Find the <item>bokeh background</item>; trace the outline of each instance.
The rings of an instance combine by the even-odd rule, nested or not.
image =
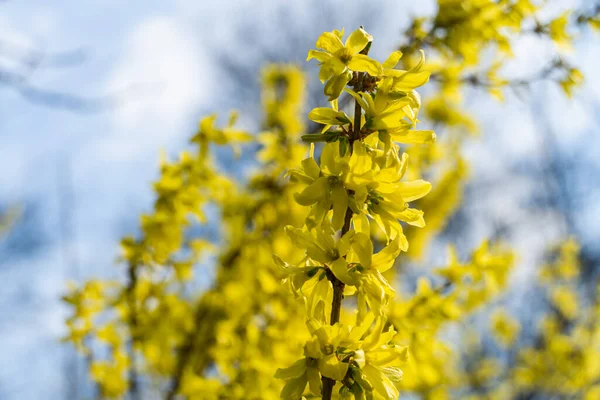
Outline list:
[[[240,125],[254,132],[260,127],[259,71],[268,62],[291,62],[305,68],[311,79],[309,106],[323,103],[315,66],[304,62],[306,51],[322,31],[345,27],[348,31],[362,24],[376,39],[372,54],[381,59],[406,39],[401,36],[411,16],[435,13],[435,1],[308,1],[286,2],[274,0],[219,1],[140,1],[88,0],[83,2],[8,0],[0,3],[0,212],[14,215],[13,228],[0,239],[0,399],[48,399],[75,398],[88,379],[72,347],[60,342],[67,310],[60,300],[68,280],[79,282],[92,277],[122,277],[123,269],[115,264],[120,236],[137,231],[138,215],[152,207],[151,181],[156,177],[160,150],[173,155],[185,147],[201,116],[234,108],[240,111]],[[583,71],[585,82],[569,101],[556,84],[540,81],[500,102],[473,88],[465,99],[465,108],[476,117],[482,135],[467,142],[464,153],[473,166],[463,205],[447,229],[448,236],[459,231],[458,252],[471,250],[484,236],[502,238],[514,247],[520,257],[512,282],[509,308],[521,313],[535,313],[536,296],[530,286],[544,250],[556,239],[571,235],[581,242],[585,273],[597,277],[600,260],[600,106],[600,42],[596,33],[584,30],[565,57]],[[531,36],[518,41],[503,73],[509,77],[529,77],[554,55],[555,49]],[[550,1],[546,11],[552,16],[568,8],[590,7],[590,0]],[[221,160],[233,173],[244,175],[244,155],[239,161]],[[433,251],[425,262],[441,264],[446,254]],[[197,284],[208,287],[212,274],[208,266]]]

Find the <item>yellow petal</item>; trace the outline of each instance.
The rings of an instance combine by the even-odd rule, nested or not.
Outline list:
[[[365,144],[361,141],[355,141],[353,144],[353,152],[351,156],[348,164],[352,173],[356,175],[364,175],[372,171],[373,167],[373,162],[372,158],[368,155],[367,150]]]
[[[381,370],[368,364],[363,368],[363,371],[369,381],[374,388],[384,399],[389,400],[396,400],[399,396],[399,392],[390,379],[381,372]]]
[[[334,76],[335,75],[341,75],[345,70],[346,72],[347,68],[346,64],[342,60],[337,57],[332,57],[322,65],[325,67],[331,70]]]
[[[326,52],[317,50],[309,50],[308,53],[306,61],[308,61],[314,58],[321,62],[324,62],[328,60],[332,57],[332,55]]]
[[[308,368],[307,371],[307,378],[309,383],[309,387],[312,394],[316,395],[320,395],[321,391],[321,377],[319,373],[317,368]]]
[[[367,352],[376,347],[378,343],[381,336],[381,333],[385,323],[385,318],[381,317],[377,317],[375,321],[375,325],[369,334],[364,339],[362,348]]]
[[[311,157],[306,159],[301,162],[303,169],[306,174],[306,175],[315,180],[319,178],[320,173],[320,169],[314,158]]]
[[[345,376],[348,369],[349,364],[341,362],[338,360],[335,354],[330,354],[323,357],[319,360],[319,369],[322,375],[328,377],[337,381],[343,380]]]
[[[406,202],[410,202],[421,198],[428,194],[431,190],[431,183],[423,180],[416,180],[409,182],[399,182],[397,185],[397,191]]]
[[[364,30],[364,29],[360,28],[352,32],[348,37],[345,42],[345,46],[351,50],[353,54],[359,53],[361,51],[366,47],[369,42],[373,40],[373,37],[369,34]]]
[[[383,72],[381,65],[378,61],[374,60],[367,56],[361,54],[357,54],[349,61],[348,66],[351,70],[361,72],[365,72],[372,76],[380,76]]]
[[[202,119],[200,123],[200,131],[206,133],[211,132],[214,128],[214,124],[217,117],[217,115],[213,114],[209,116]]]
[[[327,278],[323,278],[315,285],[309,297],[307,306],[308,316],[325,323],[331,312],[331,305],[333,298],[333,288],[331,283]]]
[[[363,233],[369,235],[370,233],[370,226],[367,215],[360,213],[362,214],[354,214],[352,219],[354,230],[358,233]]]
[[[335,34],[331,32],[325,32],[321,34],[316,43],[316,47],[322,49],[331,53],[333,53],[340,49],[344,46],[342,42],[339,37]]]
[[[328,179],[325,177],[321,177],[316,179],[312,184],[305,188],[302,192],[293,194],[297,203],[304,206],[309,206],[315,203],[329,195],[329,188]]]
[[[321,348],[320,343],[318,339],[312,339],[307,342],[304,347],[304,356],[317,359],[322,356]],[[311,335],[319,329],[321,324],[311,319],[307,320],[307,326]]]
[[[308,116],[312,121],[323,124],[334,125],[347,124],[351,122],[347,115],[343,112],[337,111],[330,108],[324,107],[316,108],[311,111]]]
[[[381,272],[384,272],[393,266],[394,263],[400,252],[400,245],[401,243],[399,235],[394,240],[379,252],[373,256],[372,261],[372,266]]]
[[[369,109],[368,105],[361,95],[352,90],[353,89],[346,88],[345,91],[355,98],[355,99],[359,104],[362,109],[366,111],[369,111]]]
[[[425,222],[423,216],[423,211],[415,209],[409,208],[402,212],[397,214],[398,218],[399,219],[411,225],[419,227],[425,227]]]
[[[342,73],[328,80],[324,88],[324,94],[328,96],[328,101],[332,101],[338,98],[346,86],[346,85],[350,80],[352,76],[351,72],[347,70],[347,73]]]
[[[289,380],[290,379],[299,377],[303,375],[306,371],[306,358],[299,359],[290,366],[286,368],[278,368],[274,376],[277,379]]]
[[[405,144],[427,144],[434,143],[436,138],[435,132],[431,130],[411,130],[399,129],[395,131],[393,130],[388,130],[394,141]]]
[[[342,256],[346,255],[350,248],[352,239],[356,233],[355,231],[351,230],[350,230],[344,234],[340,239],[337,244],[337,248],[339,252],[340,256]]]
[[[346,190],[342,184],[338,184],[333,187],[331,191],[331,197],[333,205],[333,211],[332,226],[336,231],[342,229],[345,221],[345,218],[348,206],[348,195]]]
[[[405,91],[409,91],[421,86],[428,82],[431,74],[429,71],[412,72],[408,72],[402,73],[404,71],[392,70],[386,70],[385,75],[394,77],[394,90]]]
[[[339,176],[345,166],[347,166],[346,161],[346,157],[342,158],[339,153],[339,147],[338,143],[326,143],[321,153],[320,164],[322,171],[328,174],[333,175]]]
[[[371,266],[372,261],[373,249],[373,244],[370,239],[369,235],[362,233],[358,233],[353,236],[352,242],[352,248],[357,255],[360,261],[361,265],[367,268]]]
[[[305,374],[300,377],[289,380],[282,390],[280,396],[282,400],[297,400],[301,398],[307,383],[307,378]]]
[[[403,54],[401,51],[395,51],[390,54],[390,55],[382,65],[383,69],[384,68],[390,69],[395,67],[401,58]]]
[[[333,71],[332,67],[329,66],[329,62],[322,64],[320,69],[319,72],[319,79],[322,83],[328,80],[335,75],[334,71]]]
[[[341,257],[330,264],[330,268],[333,273],[336,277],[338,279],[347,285],[353,285],[356,283],[349,274],[346,260]]]

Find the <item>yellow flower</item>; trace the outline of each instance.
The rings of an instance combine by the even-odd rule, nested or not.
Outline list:
[[[424,131],[410,130],[417,121],[417,116],[420,106],[420,100],[417,93],[413,92],[398,94],[393,94],[398,92],[391,93],[393,78],[385,78],[382,83],[374,98],[370,93],[357,93],[350,89],[345,90],[354,97],[365,112],[365,121],[363,128],[371,132],[378,132],[386,134],[387,140],[383,139],[386,144],[386,149],[390,148],[392,139],[397,142],[411,144],[418,144],[431,143],[435,141],[435,133],[430,130]]]
[[[566,75],[563,79],[559,81],[561,87],[567,96],[567,97],[571,98],[573,94],[573,89],[579,86],[583,83],[584,78],[582,73],[578,69],[574,68],[569,68]]]
[[[375,398],[382,398],[388,400],[397,399],[399,395],[398,387],[402,377],[402,371],[399,367],[408,359],[408,347],[399,345],[393,340],[397,333],[391,326],[385,332],[386,320],[382,317],[376,317],[370,312],[358,326],[350,326],[338,323],[332,326],[323,324],[313,319],[306,321],[311,335],[317,338],[320,351],[313,351],[313,357],[318,357],[318,364],[321,375],[340,381],[347,377],[351,378],[343,383],[347,391],[354,394],[356,398],[369,398],[376,392]],[[315,343],[309,342],[314,347]],[[298,371],[302,368],[297,366]]]
[[[570,11],[567,11],[557,18],[551,21],[548,25],[549,34],[551,38],[554,42],[560,46],[565,47],[569,47],[571,42],[571,37],[567,31],[567,27],[569,20],[570,15]]]
[[[520,324],[503,310],[498,310],[491,316],[493,334],[498,342],[505,347],[507,347],[514,343],[517,338],[520,331]]]
[[[347,210],[349,198],[343,182],[345,175],[343,171],[347,171],[347,157],[340,157],[337,144],[327,144],[321,155],[321,167],[317,164],[313,157],[302,160],[302,169],[291,169],[288,174],[295,179],[308,184],[306,188],[294,196],[299,204],[305,206],[313,206],[307,221],[310,227],[322,222],[332,207],[333,213],[331,224],[334,230],[338,230],[342,228]]]
[[[423,85],[428,82],[431,74],[429,71],[420,71],[425,62],[425,55],[423,50],[419,50],[420,58],[418,63],[414,67],[409,70],[399,70],[394,68],[402,55],[400,52],[393,52],[383,64],[383,75],[392,78],[393,88],[396,91],[402,91],[407,92],[415,89]]]
[[[563,286],[554,287],[551,291],[551,301],[554,307],[556,307],[565,318],[572,320],[578,316],[579,307],[577,293],[569,287],[563,285]]]
[[[231,143],[235,146],[239,142],[245,142],[251,140],[252,136],[246,132],[232,127],[237,119],[237,113],[231,112],[227,127],[219,129],[214,126],[217,116],[213,115],[206,117],[201,120],[198,132],[192,137],[191,142],[199,144],[200,148],[201,159],[206,158],[208,151],[208,147],[211,142],[218,145],[223,145]],[[234,146],[234,150],[237,154],[240,150]]]
[[[319,77],[322,83],[327,81],[324,89],[324,93],[329,96],[330,101],[338,98],[346,85],[352,78],[352,71],[365,72],[372,76],[380,76],[383,70],[380,63],[363,54],[359,54],[374,38],[361,28],[349,34],[349,37],[342,43],[343,31],[335,30],[331,32],[324,32],[318,39],[316,43],[316,47],[322,50],[309,50],[307,58],[307,61],[314,58],[320,62],[320,70]]]
[[[355,279],[348,274],[348,266],[345,256],[352,250],[358,259],[366,264],[370,265],[372,252],[372,244],[369,237],[363,233],[357,233],[353,230],[349,230],[336,242],[333,236],[334,232],[330,225],[326,223],[311,230],[294,228],[293,226],[287,226],[285,230],[295,246],[306,250],[306,254],[309,259],[322,265],[327,265],[337,278],[343,282],[350,285],[356,284]]]
[[[323,132],[329,129],[332,125],[338,125],[342,126],[350,124],[351,122],[350,118],[343,112],[337,110],[337,107],[331,108],[322,107],[313,109],[308,115],[309,119],[315,122],[325,125]]]
[[[278,369],[275,375],[275,379],[280,379],[288,381],[284,387],[280,395],[281,399],[288,400],[297,400],[301,398],[308,383],[311,392],[316,395],[320,394],[321,390],[321,382],[317,359],[321,357],[320,349],[314,346],[315,341],[307,343],[305,347],[305,357],[298,360],[288,367]]]
[[[409,157],[404,153],[401,159],[396,161],[387,168],[374,171],[376,184],[368,187],[365,201],[366,211],[376,222],[385,233],[389,241],[399,235],[402,239],[401,247],[404,252],[409,248],[399,220],[418,227],[425,227],[422,211],[408,207],[408,203],[423,197],[431,190],[431,184],[423,180],[417,180],[410,182],[399,182],[403,177]]]
[[[397,238],[377,253],[368,258],[369,263],[362,263],[352,266],[350,273],[357,283],[357,297],[358,319],[361,320],[367,313],[367,304],[372,313],[382,315],[385,307],[396,292],[382,274],[392,267],[401,250],[401,243],[399,235]],[[347,258],[349,263],[358,262],[361,260],[352,258],[352,252]],[[372,246],[368,250],[372,251]]]

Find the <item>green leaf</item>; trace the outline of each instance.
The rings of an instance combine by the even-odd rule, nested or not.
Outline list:
[[[339,152],[341,157],[344,157],[346,154],[348,149],[349,143],[347,138],[341,136],[339,139]]]
[[[320,134],[306,134],[301,136],[302,140],[305,142],[313,143],[316,142],[329,142],[337,140],[337,136],[338,137],[340,133],[338,132],[326,132],[328,133]]]

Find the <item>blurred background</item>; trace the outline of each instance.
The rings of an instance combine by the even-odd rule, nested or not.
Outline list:
[[[77,386],[87,381],[73,349],[59,340],[65,333],[66,309],[60,299],[69,280],[79,282],[92,277],[121,277],[124,271],[115,264],[120,236],[137,231],[138,215],[152,207],[151,181],[157,176],[159,153],[175,154],[184,147],[202,115],[234,109],[240,110],[240,126],[251,131],[260,130],[259,70],[269,62],[293,62],[309,73],[309,107],[323,103],[322,87],[316,78],[316,65],[304,62],[306,53],[321,32],[344,27],[349,31],[362,25],[377,39],[372,53],[380,59],[407,40],[401,36],[411,17],[432,15],[437,9],[436,1],[322,1],[284,2],[274,0],[222,1],[139,1],[89,0],[85,2],[8,0],[0,2],[0,212],[12,225],[0,238],[0,399],[73,398]],[[481,135],[468,141],[463,151],[472,168],[463,206],[449,224],[447,232],[460,232],[458,252],[471,250],[484,237],[500,237],[512,244],[519,256],[509,308],[525,311],[535,300],[528,286],[547,246],[562,237],[575,236],[581,245],[585,273],[597,277],[600,260],[600,134],[600,42],[596,33],[583,31],[565,57],[581,70],[586,80],[569,101],[558,86],[542,80],[505,96],[504,103],[475,88],[469,91],[463,107],[479,122]],[[513,45],[514,56],[502,71],[507,77],[532,77],[554,53],[554,48],[531,37],[523,37]],[[593,7],[590,0],[550,1],[546,11],[553,16],[565,9]],[[244,155],[238,163],[226,163],[232,172],[243,174]],[[426,262],[441,263],[446,255],[433,252]],[[209,271],[199,279],[203,285],[211,284]]]

